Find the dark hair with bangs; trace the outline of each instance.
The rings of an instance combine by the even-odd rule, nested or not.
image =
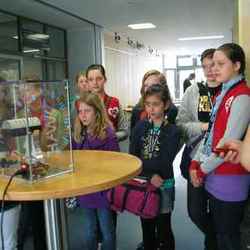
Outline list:
[[[168,102],[172,103],[171,98],[170,92],[167,86],[168,85],[155,84],[151,86],[146,90],[146,91],[143,96],[143,98],[144,102],[146,98],[150,96],[156,95],[159,96],[159,97],[164,104],[167,104]]]
[[[202,52],[200,60],[201,60],[201,64],[205,58],[207,58],[212,59],[215,51],[217,50],[214,48],[208,48],[210,49],[206,49],[206,50]]]
[[[244,51],[241,46],[235,43],[226,43],[217,48],[218,51],[222,51],[227,57],[229,59],[234,63],[239,62],[240,62],[240,66],[239,73],[240,73],[244,75],[245,71],[246,63],[246,59]]]
[[[89,66],[86,71],[86,76],[88,79],[88,75],[91,70],[99,70],[103,76],[105,80],[107,80],[106,75],[106,73],[104,67],[100,64],[93,64]]]

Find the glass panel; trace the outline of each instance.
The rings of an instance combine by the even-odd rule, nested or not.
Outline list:
[[[193,57],[191,56],[186,56],[184,57],[177,57],[178,67],[185,66],[193,66]]]
[[[0,77],[4,79],[5,80],[14,81],[19,79],[20,75],[20,60],[11,59],[2,57],[0,55]]]
[[[52,61],[47,61],[47,66],[48,72],[47,79],[50,80],[57,80],[64,79],[66,77],[65,74],[65,67],[66,67],[64,62]]]
[[[67,83],[63,81],[51,82],[42,82],[31,80],[28,82],[1,82],[0,87],[1,87],[0,96],[2,105],[0,110],[1,118],[0,124],[1,128],[0,147],[0,161],[1,173],[9,176],[22,166],[27,167],[27,172],[21,177],[31,182],[47,178],[72,171],[73,166],[73,162],[71,146],[70,116],[68,111],[69,109],[67,89]]]
[[[18,45],[17,26],[17,18],[14,16],[8,15],[0,12],[0,48],[1,50],[18,51]]]
[[[42,60],[40,59],[28,57],[24,57],[23,60],[23,75],[25,79],[28,76],[32,76],[36,75],[38,79],[43,79],[42,68]]]
[[[47,55],[50,57],[54,57],[65,58],[65,51],[64,36],[64,32],[65,31],[58,29],[48,26],[47,29],[47,34],[49,35],[49,39],[50,43],[49,42],[50,48]]]

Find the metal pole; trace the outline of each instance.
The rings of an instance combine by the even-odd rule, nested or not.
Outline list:
[[[65,207],[63,203],[63,200],[58,200],[50,199],[44,201],[45,219],[46,226],[47,244],[48,250],[68,250],[68,242],[67,225],[66,218]]]

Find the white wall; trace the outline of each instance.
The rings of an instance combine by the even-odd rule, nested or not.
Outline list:
[[[141,86],[142,78],[145,72],[152,69],[156,69],[162,72],[162,58],[159,56],[151,56],[145,52],[141,53],[140,51],[128,49],[122,44],[113,44],[105,34],[104,44],[105,42],[105,49],[104,62],[108,80],[106,85],[106,89],[109,94],[118,97],[123,107],[125,107],[128,105],[135,105],[138,101],[140,97],[140,90]]]

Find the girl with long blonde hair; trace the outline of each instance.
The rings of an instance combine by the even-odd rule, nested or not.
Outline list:
[[[74,125],[74,131],[72,144],[72,148],[79,150],[83,149],[94,150],[98,150],[119,151],[118,141],[114,131],[107,117],[105,109],[102,101],[95,93],[82,93],[76,106],[77,114]],[[79,202],[84,214],[83,232],[84,249],[89,250],[97,249],[98,242],[97,239],[97,228],[99,224],[102,237],[102,250],[116,250],[115,229],[114,222],[112,216],[112,212],[109,208],[109,204],[106,198],[106,191],[103,191],[87,195],[79,196]]]

